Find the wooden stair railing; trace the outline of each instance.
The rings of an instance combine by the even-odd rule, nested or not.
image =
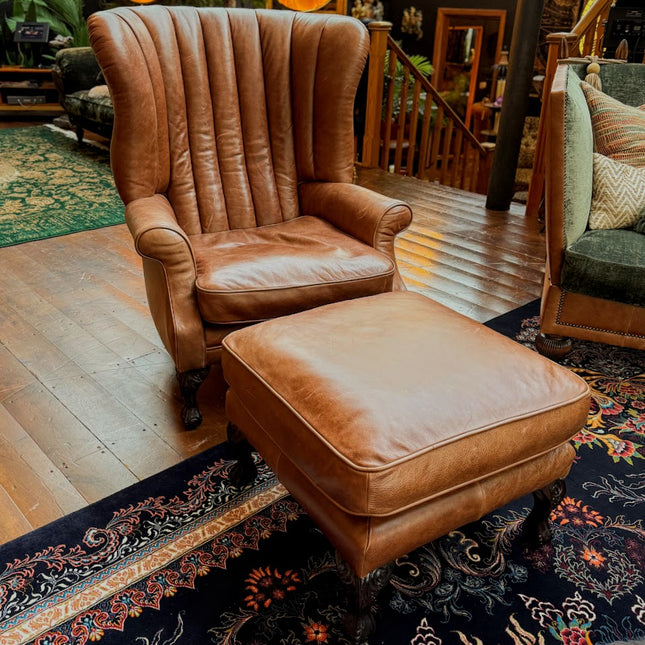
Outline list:
[[[395,172],[482,194],[486,193],[494,146],[481,144],[436,89],[417,69],[389,34],[391,23],[373,22],[368,25],[371,33],[371,44],[368,71],[368,84],[361,164],[366,167],[380,167],[385,170],[392,168]],[[403,67],[403,74],[400,80],[399,110],[394,119],[397,61]],[[386,58],[388,62],[387,74],[385,70]]]
[[[611,7],[616,0],[596,0],[588,9],[571,31],[567,33],[555,33],[547,35],[548,53],[542,95],[542,102],[537,137],[532,174],[527,198],[526,215],[538,217],[544,194],[545,172],[546,133],[546,119],[549,97],[554,76],[560,59],[566,58],[570,55],[583,57],[594,56],[602,57],[602,47],[604,32],[604,28]]]

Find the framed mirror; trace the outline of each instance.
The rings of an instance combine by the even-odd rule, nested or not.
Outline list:
[[[445,93],[446,99],[469,128],[473,104],[491,91],[489,84],[493,66],[499,59],[502,50],[506,17],[506,11],[495,9],[459,9],[440,7],[437,11],[437,17],[432,61],[434,70],[431,81],[440,92]]]

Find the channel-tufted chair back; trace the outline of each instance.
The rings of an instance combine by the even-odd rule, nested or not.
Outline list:
[[[174,361],[184,402],[182,418],[186,427],[195,428],[202,420],[194,397],[211,364],[220,360],[222,338],[238,327],[335,302],[404,288],[394,257],[394,237],[411,222],[410,207],[352,183],[354,154],[353,113],[355,94],[368,52],[368,33],[362,22],[343,16],[260,10],[151,6],[116,9],[94,13],[88,21],[91,43],[110,90],[115,116],[110,158],[117,187],[126,206],[125,217],[142,260],[149,308],[161,339]]]
[[[257,11],[240,9],[213,11],[191,7],[120,8],[103,16],[104,28],[92,41],[109,84],[116,116],[113,156],[114,177],[124,203],[160,192],[166,194],[183,229],[188,235],[271,224],[294,218],[299,214],[297,184],[303,181],[351,181],[353,164],[353,88],[358,83],[368,51],[367,31],[357,20],[350,30],[346,22],[333,15],[324,17],[286,11]],[[120,48],[108,47],[107,42],[121,42]]]

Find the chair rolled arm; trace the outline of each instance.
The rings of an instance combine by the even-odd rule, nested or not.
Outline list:
[[[127,204],[125,214],[126,221],[135,243],[135,248],[142,256],[158,260],[165,263],[170,262],[174,265],[183,260],[187,262],[194,268],[194,261],[191,244],[187,235],[179,225],[175,216],[173,208],[165,197],[157,194],[153,196],[134,200]]]
[[[126,207],[126,221],[134,239],[136,251],[144,258],[144,272],[149,306],[157,329],[166,348],[173,358],[178,371],[200,368],[205,366],[205,344],[203,322],[200,314],[195,291],[196,270],[193,252],[189,238],[177,222],[173,209],[166,198],[160,194],[131,201]]]
[[[299,188],[300,201],[302,214],[321,217],[342,231],[385,253],[394,259],[394,240],[397,235],[408,227],[412,220],[412,212],[410,206],[404,202],[384,196],[371,190],[354,184],[344,183],[333,183],[314,182],[302,184]]]

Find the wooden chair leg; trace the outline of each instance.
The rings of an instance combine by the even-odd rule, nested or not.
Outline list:
[[[375,570],[360,578],[337,551],[336,560],[338,573],[341,580],[348,588],[348,599],[345,620],[345,624],[349,637],[354,639],[356,645],[367,643],[368,638],[375,630],[378,611],[377,598],[392,577],[393,563],[389,563]]]
[[[187,431],[197,428],[202,423],[202,415],[198,407],[196,398],[198,390],[205,380],[210,370],[210,365],[203,368],[188,370],[177,373],[177,377],[184,404],[181,413],[181,418]]]
[[[540,354],[553,360],[558,361],[562,359],[572,351],[572,342],[571,338],[561,336],[539,333],[535,340],[535,344],[536,348]]]
[[[230,422],[227,424],[227,438],[235,459],[237,463],[232,468],[229,474],[229,479],[235,486],[239,488],[249,484],[257,477],[257,468],[253,459],[253,448],[236,425]]]
[[[525,520],[523,525],[522,534],[522,542],[528,549],[535,549],[548,543],[551,542],[553,536],[549,518],[551,511],[555,509],[565,496],[566,492],[566,487],[564,479],[558,479],[546,487],[533,493],[534,499],[534,507]]]

